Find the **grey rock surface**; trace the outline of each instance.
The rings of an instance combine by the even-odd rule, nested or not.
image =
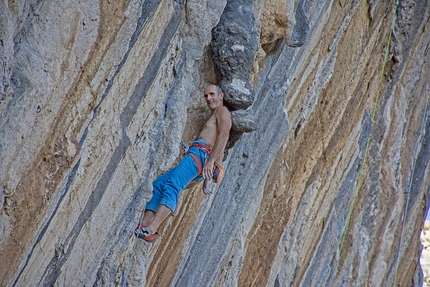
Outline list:
[[[0,195],[0,263],[0,286],[417,286],[422,286],[423,277],[419,262],[421,247],[419,239],[430,197],[430,42],[430,6],[428,1],[402,0],[397,7],[389,1],[325,1],[321,0],[209,1],[139,0],[119,1],[0,1]],[[214,187],[212,196],[204,196],[199,185],[182,192],[177,210],[161,226],[157,240],[151,245],[134,238],[133,231],[151,194],[153,180],[176,164],[182,156],[180,144],[196,137],[210,114],[203,99],[203,91],[207,84],[219,84],[223,89],[234,122],[224,163],[225,173],[222,182]]]

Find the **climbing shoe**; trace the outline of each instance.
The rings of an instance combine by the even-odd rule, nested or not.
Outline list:
[[[154,234],[150,234],[148,230],[145,227],[141,226],[136,227],[136,228],[134,232],[137,237],[146,241],[147,242],[152,243],[155,239],[157,237],[158,233],[156,231]]]

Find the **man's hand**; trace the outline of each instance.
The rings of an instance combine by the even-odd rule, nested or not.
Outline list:
[[[210,159],[209,159],[204,166],[202,171],[202,175],[205,180],[212,180],[213,176],[213,170],[214,162]]]
[[[212,193],[211,188],[211,184],[212,180],[208,179],[205,179],[203,185],[203,193],[206,195],[211,195]]]

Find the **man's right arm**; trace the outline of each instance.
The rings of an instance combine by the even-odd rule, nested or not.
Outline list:
[[[213,175],[213,169],[214,163],[217,159],[221,158],[224,152],[225,147],[229,138],[229,135],[232,123],[231,120],[231,114],[225,106],[221,106],[216,112],[217,130],[217,136],[212,153],[208,160],[204,166],[202,174],[205,179],[211,180]]]

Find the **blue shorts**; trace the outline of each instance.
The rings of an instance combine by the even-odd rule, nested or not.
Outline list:
[[[175,209],[178,198],[181,191],[186,188],[191,181],[198,176],[198,167],[193,157],[188,153],[192,153],[198,157],[203,167],[205,160],[209,155],[207,152],[197,147],[190,147],[187,155],[185,155],[178,165],[156,179],[153,183],[153,192],[151,200],[147,204],[145,210],[157,211],[160,204],[167,206],[173,212]],[[209,145],[205,140],[197,140],[192,142],[205,145]]]

